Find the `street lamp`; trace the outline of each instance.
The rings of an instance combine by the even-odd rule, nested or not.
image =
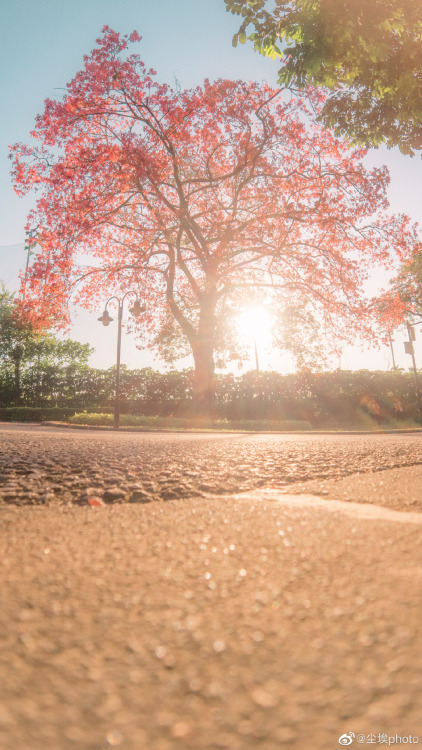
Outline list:
[[[126,297],[131,294],[134,294],[136,298],[134,304],[129,310],[134,317],[137,317],[147,309],[142,306],[135,291],[127,291],[121,299],[116,296],[111,296],[106,303],[103,313],[97,320],[107,327],[113,320],[107,309],[108,303],[115,299],[118,304],[118,323],[117,346],[117,360],[116,367],[115,390],[114,419],[114,429],[119,429],[120,411],[120,365],[121,343],[121,336],[123,312],[123,304]]]

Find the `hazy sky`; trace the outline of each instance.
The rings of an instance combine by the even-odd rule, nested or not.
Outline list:
[[[33,203],[33,198],[18,198],[13,192],[9,175],[8,144],[26,140],[45,98],[53,98],[82,66],[82,57],[93,48],[102,27],[106,24],[123,33],[136,29],[144,38],[138,49],[146,65],[155,69],[159,79],[171,83],[176,77],[182,87],[186,88],[202,83],[204,78],[238,78],[264,80],[276,85],[277,64],[254,53],[250,45],[232,48],[231,39],[238,26],[238,19],[226,12],[223,0],[162,0],[154,4],[149,0],[55,0],[3,0],[0,16],[0,94],[3,112],[0,121],[0,213],[0,279],[11,289],[16,288],[18,271],[25,263],[24,243],[26,214]],[[407,213],[422,224],[421,187],[421,158],[404,157],[397,151],[372,151],[367,158],[368,165],[387,163],[391,174],[390,199],[393,210]],[[115,331],[113,327],[103,328],[96,320],[99,313],[79,312],[71,336],[95,346],[97,350],[91,364],[103,367],[111,366],[115,359]],[[379,352],[368,351],[363,355],[349,348],[340,361],[342,367],[356,369],[361,367],[385,369],[392,365],[388,349]],[[130,367],[140,367],[153,363],[149,354],[137,350],[128,335],[123,342],[122,360]],[[289,360],[262,353],[262,366],[284,370]],[[397,334],[397,364],[408,368],[411,363],[403,348],[404,335]],[[422,365],[422,348],[419,342],[417,355]]]

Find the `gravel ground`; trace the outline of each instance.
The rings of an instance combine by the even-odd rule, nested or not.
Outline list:
[[[334,503],[299,499],[267,497],[263,491],[229,498],[188,499],[178,502],[102,507],[6,507],[1,510],[0,560],[2,599],[0,614],[0,747],[4,750],[104,750],[118,745],[123,750],[326,750],[339,747],[339,736],[351,732],[366,738],[380,734],[422,737],[420,698],[422,687],[422,638],[420,624],[420,590],[422,570],[421,516],[378,509],[375,521],[360,517],[370,508],[347,504],[347,515]],[[399,514],[402,523],[389,521]]]
[[[326,494],[326,482],[343,478],[356,473],[369,473],[396,467],[422,465],[422,435],[358,435],[336,436],[225,435],[80,433],[42,427],[17,429],[3,424],[0,428],[0,504],[37,505],[98,502],[113,503],[132,502],[136,503],[248,491],[260,487],[287,488]],[[422,509],[422,498],[418,499],[412,509]]]
[[[0,488],[0,750],[156,750],[328,750],[339,746],[339,738],[353,731],[362,746],[375,743],[377,737],[402,737],[421,742],[422,645],[420,595],[422,573],[421,514],[389,510],[421,511],[422,435],[320,436],[249,436],[86,433],[4,425],[0,427],[2,478]],[[333,502],[302,493],[307,489]]]

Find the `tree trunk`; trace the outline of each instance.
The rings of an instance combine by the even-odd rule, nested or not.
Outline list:
[[[208,293],[202,301],[197,335],[190,341],[195,365],[193,388],[193,405],[195,413],[202,416],[215,416],[215,381],[214,342],[216,321],[215,320],[215,293],[213,288],[209,288]]]
[[[192,348],[195,367],[193,385],[193,407],[196,414],[203,416],[214,416],[215,412],[215,379],[214,374],[215,366],[213,352],[213,339],[199,337],[196,341],[192,343]]]
[[[217,300],[215,272],[208,269],[206,277],[205,288],[202,292],[197,289],[200,300],[199,320],[197,329],[185,316],[174,301],[173,292],[174,270],[174,261],[168,282],[167,298],[170,310],[188,340],[191,347],[195,365],[193,383],[193,410],[197,415],[206,416],[215,416],[215,380],[214,373],[215,369],[214,354],[216,321],[215,312]]]

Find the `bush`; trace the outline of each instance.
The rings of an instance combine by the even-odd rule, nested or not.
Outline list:
[[[36,407],[16,406],[14,407],[0,408],[0,420],[10,422],[33,422],[56,421],[68,421],[74,414],[76,409],[67,407]]]

